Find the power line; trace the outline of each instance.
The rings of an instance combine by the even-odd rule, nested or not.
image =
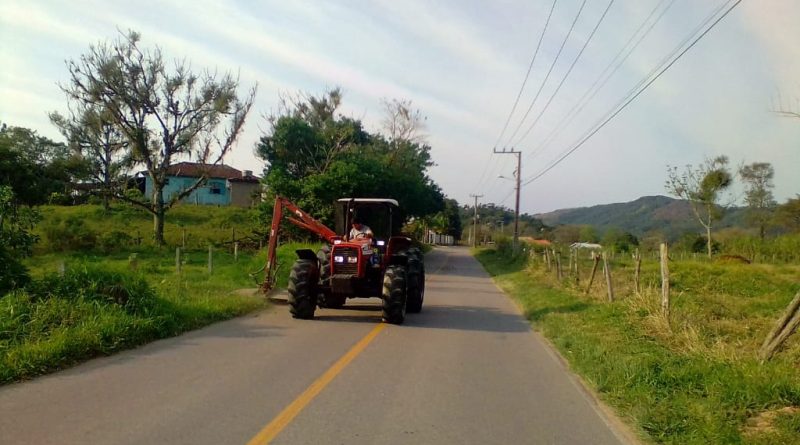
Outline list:
[[[552,94],[545,105],[523,135],[518,140],[515,145],[519,145],[531,132],[546,111],[574,68],[598,29],[602,23],[615,0],[610,0],[607,6],[582,47]]]
[[[676,0],[669,0],[669,4],[660,12],[656,18],[632,46],[630,46],[633,41],[655,14],[668,0],[662,0],[653,9],[616,55],[582,96],[568,112],[563,117],[554,128],[547,136],[542,143],[537,146],[528,156],[533,157],[536,153],[545,149],[565,127],[571,123],[574,119],[607,83],[644,39],[672,6]]]
[[[543,89],[546,84],[548,79],[564,48],[566,43],[574,29],[577,22],[586,4],[586,0],[583,1],[572,23],[568,32],[563,40],[555,57],[546,75],[526,112],[515,129],[508,141],[514,140],[518,132],[524,123],[530,113]]]
[[[644,91],[685,54],[737,6],[741,3],[742,0],[736,0],[734,4],[730,7],[696,38],[668,64],[631,97],[627,100],[600,124],[593,129],[581,140],[544,170],[525,182],[524,185],[527,185],[539,178],[557,165],[579,148],[610,121],[615,117]]]
[[[502,130],[494,145],[495,149],[502,139],[519,102],[520,99],[528,80],[533,66],[538,54],[545,34],[551,19],[557,0],[554,0],[552,4],[543,29],[541,33],[535,50],[525,76],[510,112],[506,120]]]

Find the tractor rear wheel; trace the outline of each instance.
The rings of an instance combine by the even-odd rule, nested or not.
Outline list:
[[[386,268],[384,275],[382,294],[382,316],[384,321],[394,324],[402,324],[405,318],[407,298],[406,267],[398,265],[391,265]]]
[[[318,291],[318,279],[319,271],[316,260],[298,259],[292,267],[289,278],[288,287],[290,311],[291,315],[295,318],[302,319],[313,319],[317,303]]]
[[[407,287],[407,311],[411,313],[419,313],[422,309],[424,297],[425,283],[425,272],[421,252],[417,251],[409,251],[408,260]]]

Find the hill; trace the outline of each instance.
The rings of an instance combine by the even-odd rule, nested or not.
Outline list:
[[[662,232],[669,237],[676,237],[685,232],[700,232],[702,229],[692,213],[689,202],[664,196],[645,196],[630,202],[609,204],[569,209],[562,209],[546,213],[534,215],[549,226],[564,225],[591,225],[602,231],[615,226],[637,236],[641,236],[649,232],[658,231]],[[727,210],[725,216],[717,228],[733,227],[742,225],[744,209],[735,207]]]

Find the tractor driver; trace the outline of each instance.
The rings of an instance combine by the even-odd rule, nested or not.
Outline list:
[[[352,227],[349,233],[348,239],[352,240],[359,239],[373,239],[373,233],[369,227],[362,223],[362,222],[358,217],[354,217],[351,222]]]

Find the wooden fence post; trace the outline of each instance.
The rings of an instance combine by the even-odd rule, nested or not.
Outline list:
[[[58,272],[59,276],[63,278],[65,276],[66,268],[65,263],[62,259],[59,263],[58,268]]]
[[[635,291],[637,294],[640,293],[641,288],[640,287],[640,283],[641,261],[641,256],[637,250],[635,257],[635,272],[634,277]]]
[[[179,274],[181,273],[181,247],[176,247],[175,260],[176,273]]]
[[[545,255],[546,259],[547,267],[548,272],[552,270],[552,263],[551,259],[550,250],[546,248],[545,251]]]
[[[800,292],[798,292],[781,317],[770,332],[764,341],[759,351],[759,355],[762,360],[769,360],[774,354],[777,349],[794,331],[800,323]]]
[[[670,314],[670,295],[669,272],[669,253],[668,246],[665,242],[660,245],[660,254],[661,258],[660,262],[661,266],[662,288],[662,301],[661,303],[663,316],[668,319]]]
[[[610,267],[607,256],[605,251],[602,256],[604,267],[604,273],[606,280],[608,297],[610,302],[614,302],[614,295]]]
[[[596,253],[591,254],[593,255],[593,264],[592,271],[590,277],[585,293],[587,296],[589,293],[595,277],[599,262],[600,258]]]
[[[562,276],[561,257],[561,253],[560,251],[555,255],[556,261],[556,270],[557,278],[560,282],[562,280]]]
[[[580,280],[579,265],[579,259],[580,257],[579,252],[576,248],[575,250],[574,259],[574,270],[575,284],[579,284]]]
[[[240,242],[235,242],[234,245],[234,261],[237,262],[238,262],[239,243]]]
[[[573,272],[573,266],[574,268],[573,261],[573,253],[574,253],[572,249],[570,249],[569,254],[569,260],[568,269],[570,276]]]

